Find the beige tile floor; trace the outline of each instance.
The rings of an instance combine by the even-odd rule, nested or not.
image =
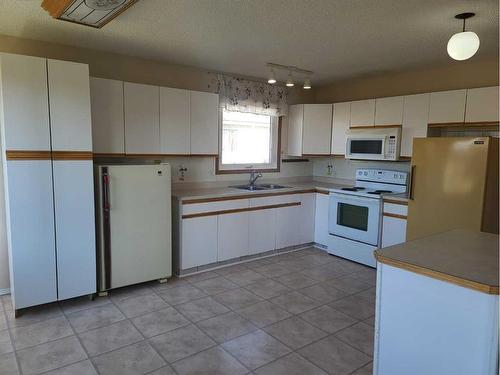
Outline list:
[[[84,298],[52,304],[28,310],[18,320],[14,318],[9,296],[3,296],[0,306],[0,374],[101,375],[152,374],[156,375],[219,374],[227,375],[250,374],[267,375],[372,374],[375,291],[375,270],[330,255],[318,249],[308,248],[293,252],[170,281],[166,284],[150,283],[114,291],[93,301]]]

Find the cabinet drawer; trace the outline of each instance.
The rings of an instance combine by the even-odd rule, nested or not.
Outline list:
[[[390,203],[384,203],[384,211],[383,209],[384,214],[386,213],[400,215],[405,216],[407,215],[408,209],[407,205],[398,204]]]

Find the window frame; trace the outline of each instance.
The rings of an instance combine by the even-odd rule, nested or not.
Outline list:
[[[281,128],[282,118],[280,117],[271,116],[271,142],[272,146],[271,155],[271,162],[264,164],[252,164],[250,163],[226,165],[222,164],[222,153],[223,109],[220,109],[219,114],[218,154],[215,159],[215,171],[216,175],[231,174],[244,174],[249,173],[252,171],[256,171],[262,173],[273,173],[280,172],[281,160]]]

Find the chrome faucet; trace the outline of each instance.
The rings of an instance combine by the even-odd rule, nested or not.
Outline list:
[[[250,176],[249,182],[249,186],[254,186],[255,183],[257,179],[263,176],[262,174],[257,172],[256,170],[252,170]]]

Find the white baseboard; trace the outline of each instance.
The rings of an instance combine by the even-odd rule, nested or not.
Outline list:
[[[0,288],[0,295],[3,295],[10,294],[10,288]]]

